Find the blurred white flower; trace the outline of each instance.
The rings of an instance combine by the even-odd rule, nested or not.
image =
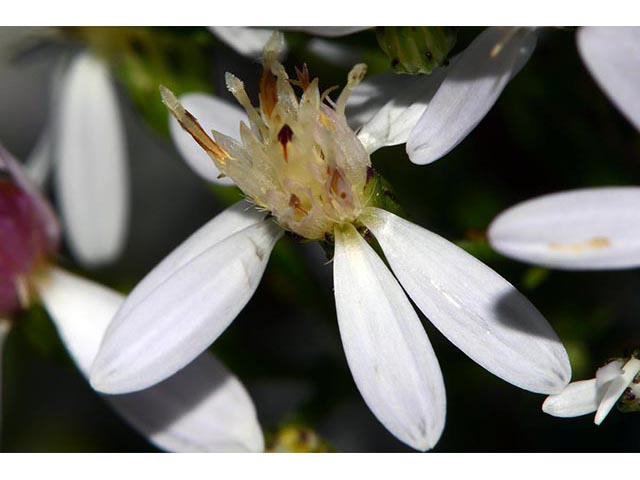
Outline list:
[[[488,229],[488,236],[491,246],[503,255],[536,265],[567,270],[590,270],[636,268],[640,265],[640,187],[605,187],[581,189],[545,195],[510,207],[495,218]]]
[[[162,88],[163,100],[184,129],[194,138],[203,157],[186,157],[196,170],[210,179],[221,173],[232,180],[258,209],[243,200],[211,220],[159,264],[131,293],[108,329],[91,371],[91,382],[96,389],[113,394],[143,389],[182,369],[220,336],[251,298],[263,274],[272,249],[285,229],[307,239],[335,241],[334,273],[335,297],[341,338],[352,375],[367,405],[390,432],[413,448],[427,451],[437,443],[444,427],[446,411],[445,391],[441,371],[424,329],[403,288],[418,307],[445,336],[487,370],[521,388],[540,393],[559,392],[570,379],[570,364],[561,342],[538,310],[505,279],[447,240],[372,204],[372,185],[379,179],[370,167],[369,148],[389,140],[363,143],[348,125],[344,112],[348,97],[365,75],[365,65],[356,65],[349,74],[348,83],[334,103],[320,93],[317,79],[311,80],[306,69],[297,72],[298,78],[290,80],[277,58],[283,43],[282,36],[275,33],[265,49],[259,108],[252,105],[239,78],[227,73],[227,86],[246,111],[250,126],[240,122],[242,115],[219,99],[189,96],[192,113],[188,112],[168,90]],[[396,278],[362,236],[367,230],[374,234]],[[220,125],[211,138],[195,117],[203,116],[205,126]],[[303,91],[300,97],[294,92],[293,84]],[[185,144],[185,151],[196,151]]]
[[[217,37],[238,53],[244,56],[257,59],[261,55],[265,45],[273,33],[274,29],[270,28],[249,27],[237,26],[209,26],[209,30]],[[288,27],[278,27],[279,30],[297,31],[323,37],[338,37],[362,31],[371,27],[363,26],[327,26],[323,27],[319,26],[292,26]]]
[[[51,165],[54,169],[54,180],[65,234],[72,253],[84,266],[91,267],[101,266],[116,260],[123,250],[128,229],[129,211],[129,178],[125,135],[116,92],[106,64],[89,52],[82,52],[63,62],[54,80],[52,88],[52,111],[49,124],[45,128],[27,163],[30,177],[42,186],[48,175]]]
[[[594,423],[599,426],[615,405],[621,403],[623,408],[626,404],[631,404],[634,411],[639,411],[638,400],[640,396],[640,359],[634,356],[625,361],[618,358],[597,370],[595,378],[570,383],[562,392],[548,397],[545,401],[542,408],[545,413],[558,417],[574,417],[596,412]]]
[[[55,216],[44,199],[26,178],[18,163],[0,146],[0,305],[0,344],[7,335],[13,313],[30,305],[34,297],[39,297],[54,323],[64,344],[81,372],[86,377],[109,322],[124,300],[124,295],[58,268],[49,262],[57,247],[59,232]],[[124,418],[151,442],[162,449],[176,451],[261,451],[264,445],[254,406],[241,383],[210,355],[204,352],[187,368],[152,388],[127,396],[103,396]]]
[[[581,27],[577,33],[577,39],[578,49],[585,64],[599,85],[612,102],[636,128],[640,132],[640,27]]]

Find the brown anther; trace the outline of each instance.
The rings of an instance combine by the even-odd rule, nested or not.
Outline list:
[[[305,90],[309,87],[310,83],[310,77],[307,65],[308,64],[304,63],[301,71],[298,67],[295,67],[295,70],[297,78],[294,80],[290,80],[290,83],[299,87],[303,90]]]
[[[340,185],[343,179],[341,174],[337,168],[333,168],[331,173],[330,188],[333,193],[337,195],[340,189]],[[345,198],[346,194],[345,196],[344,190],[340,195],[341,198]]]
[[[163,102],[185,131],[189,133],[192,137],[209,155],[222,164],[224,164],[226,160],[229,156],[227,152],[218,145],[205,131],[192,114],[185,109],[179,102],[173,93],[164,86],[160,86],[160,90]]]
[[[291,140],[293,136],[293,132],[289,126],[286,123],[280,130],[277,137],[282,146],[285,162],[288,162],[288,154],[287,145]]]
[[[272,74],[270,70],[264,69],[261,75],[259,83],[259,96],[261,108],[268,116],[271,116],[274,109],[278,101],[277,94],[277,84],[276,77]]]
[[[308,214],[308,210],[304,208],[300,200],[295,194],[291,194],[289,202],[289,206],[293,208],[295,212],[301,215],[306,215]]]

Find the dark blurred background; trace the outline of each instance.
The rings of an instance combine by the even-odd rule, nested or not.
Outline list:
[[[382,149],[372,156],[373,165],[393,185],[397,198],[412,220],[463,246],[512,282],[540,309],[565,343],[572,361],[574,380],[589,378],[610,357],[623,355],[640,344],[640,275],[638,271],[596,272],[561,272],[529,267],[494,254],[485,243],[484,232],[492,218],[507,207],[534,196],[571,188],[607,185],[637,185],[640,181],[640,136],[610,104],[581,62],[576,48],[575,29],[545,29],[530,61],[508,86],[493,109],[468,138],[442,159],[427,167],[410,164],[403,146]],[[336,451],[411,451],[384,429],[362,401],[349,372],[338,333],[332,289],[332,270],[320,246],[286,239],[277,248],[255,297],[211,349],[240,377],[250,391],[268,439],[287,424],[311,428]],[[2,451],[155,451],[153,447],[121,420],[89,386],[69,359],[46,313],[38,307],[21,316],[7,342],[3,364]],[[435,452],[525,452],[636,451],[640,446],[640,415],[612,412],[599,428],[591,415],[568,419],[553,418],[540,411],[544,396],[523,391],[491,375],[460,352],[422,317],[443,371],[448,401],[446,428]],[[221,210],[236,192],[210,187],[186,166],[166,135],[164,110],[144,106],[145,102],[160,102],[156,89],[148,97],[133,91],[121,64],[113,63],[127,133],[133,198],[132,220],[126,252],[115,265],[96,271],[81,270],[63,247],[62,265],[126,292],[189,234]],[[83,33],[53,31],[0,59],[0,141],[18,157],[26,159],[49,115],[51,79],[65,54],[88,44]],[[143,29],[170,42],[196,41],[205,64],[199,57],[187,58],[187,67],[210,92],[225,96],[223,76],[226,69],[245,79],[251,95],[260,70],[259,63],[240,56],[203,29]],[[286,65],[308,63],[312,76],[319,76],[322,86],[343,85],[347,70],[307,52],[309,37],[299,33],[286,34],[291,47]],[[378,72],[388,68],[373,31],[333,40],[336,46],[353,49]],[[465,46],[481,29],[460,28],[454,53]],[[0,29],[0,50],[12,43],[16,31]],[[176,70],[174,89],[186,91]],[[109,35],[131,35],[124,28]],[[134,52],[145,59],[144,48]]]

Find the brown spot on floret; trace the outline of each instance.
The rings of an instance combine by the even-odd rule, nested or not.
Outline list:
[[[567,251],[577,253],[587,250],[597,250],[611,247],[611,241],[606,237],[593,237],[592,239],[579,243],[568,243],[564,244],[560,243],[549,243],[549,249],[557,251]]]
[[[293,136],[293,132],[291,128],[286,124],[280,129],[280,130],[277,136],[278,140],[282,146],[284,158],[286,163],[288,160],[288,154],[287,145],[291,140]]]

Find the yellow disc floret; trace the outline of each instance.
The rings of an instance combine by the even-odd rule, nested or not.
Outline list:
[[[363,78],[366,71],[365,64],[356,65],[349,74],[347,84],[335,103],[325,94],[320,94],[317,78],[311,81],[306,66],[301,70],[296,69],[297,79],[290,79],[278,58],[284,44],[282,35],[276,31],[267,44],[264,53],[264,68],[259,84],[259,107],[253,107],[241,80],[230,74],[226,75],[227,87],[246,111],[250,125],[242,123],[240,127],[240,142],[213,130],[213,139],[209,137],[195,119],[179,103],[170,91],[161,86],[163,101],[180,123],[211,157],[221,172],[232,179],[248,198],[260,208],[269,211],[283,228],[309,239],[323,239],[327,233],[332,233],[336,225],[354,222],[366,205],[365,190],[370,159],[354,132],[347,124],[344,109],[349,94]],[[294,86],[302,91],[300,97],[295,93]]]

